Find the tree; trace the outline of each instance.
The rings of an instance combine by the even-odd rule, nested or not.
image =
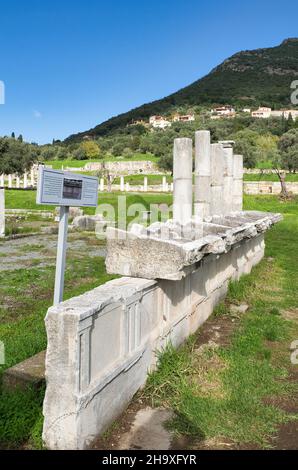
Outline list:
[[[11,134],[11,138],[14,139],[15,139],[15,134],[13,131]]]
[[[34,146],[9,138],[0,139],[0,174],[18,174],[20,175],[31,168],[32,164],[37,161],[39,153],[39,149]]]
[[[85,151],[86,157],[89,159],[95,159],[99,158],[100,150],[100,149],[97,143],[93,141],[86,141],[81,144],[81,148]]]
[[[287,169],[291,172],[296,172],[298,169],[298,129],[292,129],[285,134],[279,139],[278,147],[280,151],[281,157],[281,163],[283,168]]]
[[[46,161],[53,160],[56,158],[56,151],[54,147],[49,145],[42,148],[40,155],[42,161]]]
[[[21,133],[18,138],[19,143],[20,142],[23,142],[23,137]]]
[[[244,159],[244,166],[247,168],[251,168],[255,167],[257,160],[258,153],[257,140],[259,136],[256,132],[249,130],[251,129],[245,129],[247,130],[242,130],[238,132],[234,135],[235,145],[234,152],[237,154],[242,154]]]
[[[169,171],[173,172],[173,155],[172,153],[168,153],[160,157],[159,162],[159,167],[167,171]]]
[[[73,153],[73,155],[74,159],[79,160],[86,160],[87,158],[86,150],[81,146],[79,146]]]

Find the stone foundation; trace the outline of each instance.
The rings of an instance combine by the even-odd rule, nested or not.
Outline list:
[[[84,449],[118,417],[138,390],[145,384],[148,372],[156,368],[157,358],[156,351],[161,351],[170,340],[177,347],[210,316],[216,304],[225,297],[229,281],[249,272],[264,256],[264,237],[261,233],[255,238],[243,240],[233,246],[229,252],[219,255],[209,254],[196,264],[192,272],[179,281],[161,280],[157,281],[138,278],[122,278],[111,281],[81,296],[69,300],[49,309],[46,319],[48,346],[46,358],[46,373],[47,387],[44,405],[44,425],[43,438],[48,449]]]

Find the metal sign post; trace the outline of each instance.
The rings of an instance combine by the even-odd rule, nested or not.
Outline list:
[[[58,242],[57,248],[56,269],[55,281],[54,296],[54,306],[58,305],[59,303],[63,301],[64,285],[65,266],[66,262],[67,238],[68,226],[69,206],[60,206],[60,218],[59,223]]]
[[[55,279],[54,302],[55,306],[63,301],[64,283],[67,243],[68,222],[69,210],[69,206],[84,207],[96,207],[98,198],[98,178],[94,177],[80,175],[58,170],[53,170],[40,165],[39,171],[36,202],[39,204],[53,205],[60,206],[60,214],[58,238]]]

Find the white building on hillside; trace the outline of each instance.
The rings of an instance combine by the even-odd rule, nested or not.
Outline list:
[[[252,117],[259,118],[269,118],[271,115],[271,108],[267,107],[259,107],[257,110],[252,112],[251,115]]]
[[[152,125],[153,128],[157,128],[164,129],[168,127],[171,127],[171,122],[167,120],[162,116],[154,115],[156,116],[151,116],[149,120],[149,124]]]
[[[211,119],[230,118],[234,118],[236,114],[235,110],[233,107],[229,106],[220,106],[222,107],[217,107],[213,109],[211,109],[211,115],[212,113]]]
[[[298,110],[278,110],[276,111],[272,111],[271,113],[271,117],[284,117],[285,119],[289,119],[290,115],[291,115],[294,121],[295,121],[298,116]]]
[[[258,110],[252,112],[251,115],[252,117],[259,118],[280,117],[284,117],[285,119],[289,119],[290,114],[295,121],[298,116],[298,110],[289,109],[287,110],[272,110],[271,108],[267,107],[259,107]]]
[[[176,114],[173,118],[173,122],[191,122],[195,120],[195,118],[194,114],[189,114],[183,115]]]

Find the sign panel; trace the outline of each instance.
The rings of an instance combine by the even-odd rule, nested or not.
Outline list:
[[[54,170],[40,166],[39,169],[39,175],[37,189],[37,196],[36,200],[37,204],[64,206],[93,207],[97,206],[98,196],[98,178],[71,173],[59,170]]]

